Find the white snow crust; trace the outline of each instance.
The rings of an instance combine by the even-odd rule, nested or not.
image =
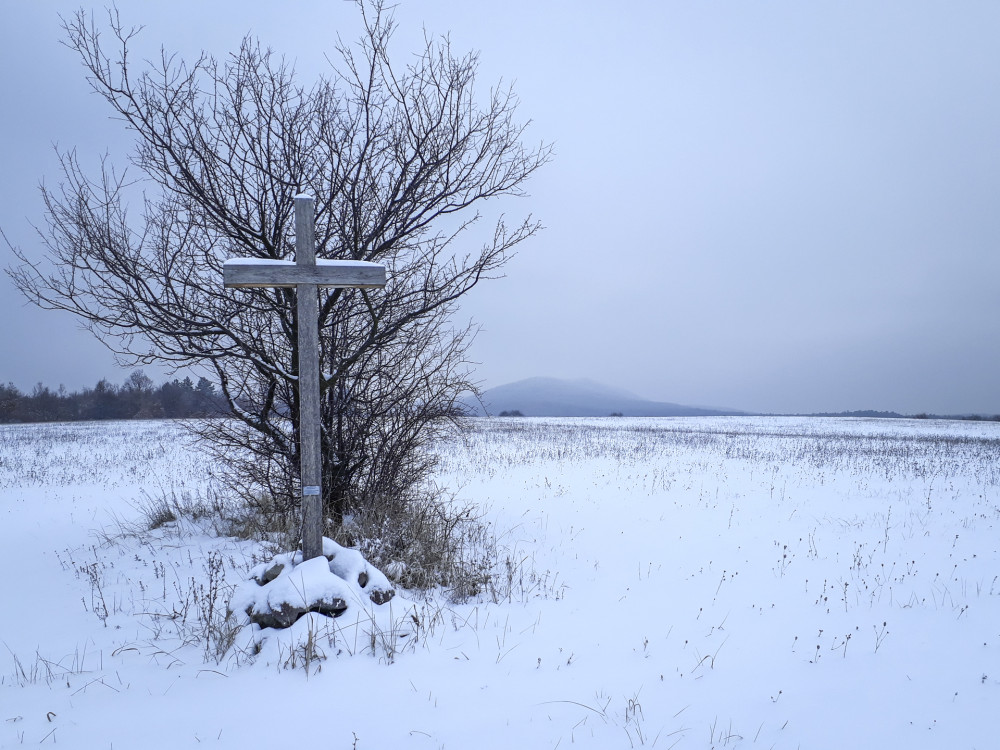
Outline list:
[[[310,590],[352,601],[341,618],[308,613],[283,632],[241,624],[221,659],[208,647],[204,622],[218,622],[227,605],[251,606],[264,588],[248,580],[273,564],[273,554],[254,543],[227,537],[205,515],[183,515],[148,530],[142,510],[165,496],[192,507],[211,490],[214,467],[168,422],[0,426],[0,564],[5,586],[0,624],[0,748],[58,744],[82,748],[269,747],[313,736],[329,747],[490,749],[525,748],[988,748],[997,745],[992,718],[1000,699],[1000,423],[770,418],[697,418],[693,419],[473,420],[465,437],[441,443],[438,481],[459,490],[459,500],[477,504],[499,544],[493,587],[469,602],[456,602],[450,591],[404,592],[381,607],[369,601],[371,587],[390,585],[353,550],[324,543],[333,561],[287,559],[283,596]]]

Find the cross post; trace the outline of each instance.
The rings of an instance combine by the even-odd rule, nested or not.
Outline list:
[[[223,271],[225,288],[270,287],[295,287],[297,296],[299,422],[300,454],[300,476],[303,514],[302,527],[303,560],[322,555],[322,475],[320,377],[318,316],[318,287],[354,288],[378,288],[386,286],[385,266],[363,261],[315,260],[314,199],[307,195],[295,196],[295,261],[263,259],[231,259],[224,262]]]

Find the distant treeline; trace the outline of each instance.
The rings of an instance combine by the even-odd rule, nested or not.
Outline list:
[[[30,394],[21,393],[13,384],[0,385],[0,423],[136,419],[185,418],[223,415],[229,413],[228,407],[212,382],[202,376],[195,384],[189,377],[173,380],[158,386],[140,370],[135,370],[120,387],[102,378],[93,388],[86,388],[78,392],[67,392],[61,385],[56,392],[39,383]]]
[[[904,415],[896,412],[865,410],[861,411],[849,411],[833,413],[828,412],[793,415],[797,416],[836,417],[880,418],[909,419],[936,419],[978,421],[1000,421],[1000,415],[981,415],[977,414],[945,415],[922,413],[911,415]]]

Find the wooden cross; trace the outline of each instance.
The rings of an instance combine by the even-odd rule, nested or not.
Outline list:
[[[258,287],[295,287],[297,296],[300,459],[300,475],[303,512],[303,560],[322,555],[322,476],[319,343],[317,287],[361,288],[378,288],[386,285],[385,266],[370,262],[316,259],[314,232],[314,199],[307,195],[295,196],[295,261],[261,259],[231,259],[224,262],[223,271],[225,288]]]

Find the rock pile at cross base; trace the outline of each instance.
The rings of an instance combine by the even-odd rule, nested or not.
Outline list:
[[[376,605],[386,604],[396,593],[386,576],[368,563],[359,551],[343,547],[330,539],[323,538],[323,555],[303,562],[301,551],[278,555],[269,562],[261,564],[252,570],[250,579],[237,587],[229,604],[230,612],[246,612],[251,622],[263,628],[287,628],[309,611],[332,617],[339,617],[352,606],[365,606],[366,599]]]

